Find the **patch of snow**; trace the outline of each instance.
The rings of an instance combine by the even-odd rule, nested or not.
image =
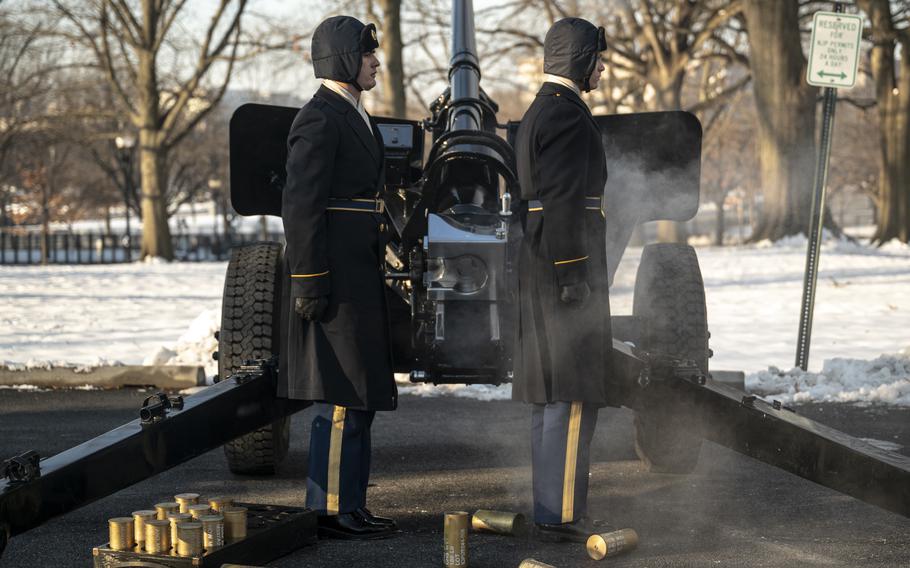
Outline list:
[[[16,384],[14,385],[0,385],[0,390],[13,390],[22,391],[39,392],[43,392],[47,390],[40,387],[36,385],[24,384]]]
[[[910,406],[910,358],[905,351],[896,355],[884,355],[872,360],[837,358],[826,360],[821,371],[817,373],[805,372],[796,367],[785,372],[775,367],[746,376],[746,390],[768,399],[777,399],[785,403],[828,402],[863,402]]]
[[[446,396],[450,396],[458,398],[469,398],[483,401],[504,400],[511,400],[512,389],[510,384],[496,386],[490,385],[443,384],[439,385],[425,384],[398,385],[398,393],[415,396],[432,398]]]
[[[877,248],[860,241],[828,239],[822,243],[809,372],[779,371],[794,360],[807,240],[802,235],[771,243],[733,247],[701,247],[696,250],[705,285],[714,369],[743,370],[747,375],[747,386],[758,394],[790,402],[832,400],[909,405],[906,326],[910,309],[910,246],[894,241]],[[105,265],[0,266],[0,353],[3,368],[17,370],[75,367],[89,368],[117,363],[199,364],[211,378],[218,369],[210,354],[218,347],[213,335],[220,323],[220,308],[226,262],[173,263],[157,262]],[[643,248],[630,246],[622,259],[611,292],[611,311],[616,315],[632,314],[635,274]],[[405,384],[399,390],[421,396],[467,396],[489,400],[509,399],[510,387]]]

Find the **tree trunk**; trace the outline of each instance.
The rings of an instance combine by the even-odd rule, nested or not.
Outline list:
[[[816,90],[804,81],[807,63],[802,51],[798,15],[798,3],[791,0],[747,0],[745,6],[750,46],[750,58],[759,128],[758,142],[761,182],[764,197],[763,212],[750,239],[756,241],[766,239],[775,240],[801,232],[808,233],[816,155],[815,127]]]
[[[906,243],[910,240],[910,123],[910,60],[906,52],[910,46],[906,30],[901,35],[894,24],[888,0],[861,0],[860,5],[872,21],[873,47],[871,63],[876,89],[880,126],[881,157],[879,183],[879,207],[876,232],[872,241],[881,244],[893,239]],[[902,39],[903,55],[897,63],[895,46],[897,37]],[[896,67],[900,64],[900,72]]]
[[[42,224],[41,255],[41,264],[45,265],[49,263],[51,243],[50,242],[50,227],[49,229],[50,216],[49,197],[50,189],[46,184],[50,182],[45,179],[45,186],[42,190]],[[31,255],[31,250],[28,254]]]
[[[715,246],[723,246],[724,242],[725,228],[725,214],[723,205],[725,200],[722,197],[721,201],[715,202],[717,208],[716,211],[715,234],[714,243]]]
[[[140,203],[143,231],[140,258],[159,257],[169,261],[174,259],[173,247],[168,222],[167,204],[165,199],[167,178],[164,162],[159,104],[160,95],[157,77],[156,51],[140,47],[137,68],[138,116],[134,116],[134,123],[140,130],[139,151],[141,186],[141,198]],[[143,0],[143,32],[149,36],[144,39],[144,45],[152,45],[157,25],[158,11],[150,0]]]
[[[682,109],[682,89],[684,76],[684,72],[672,77],[663,76],[655,79],[654,85],[656,89],[656,111],[673,111]],[[667,220],[657,221],[657,241],[661,243],[686,243],[688,236],[685,223]]]
[[[156,133],[143,130],[140,134],[141,149],[140,154],[140,162],[142,185],[142,224],[143,230],[140,256],[144,258],[149,257],[159,257],[170,261],[174,259],[173,246],[168,223],[168,218],[164,192],[164,183],[165,177],[162,165],[162,149],[149,144],[149,140],[156,138]]]
[[[403,60],[403,46],[400,21],[401,0],[379,0],[383,13],[382,28],[383,33],[382,42],[382,49],[385,60],[385,71],[382,75],[383,89],[386,105],[386,111],[391,117],[406,118],[406,96],[404,83]]]

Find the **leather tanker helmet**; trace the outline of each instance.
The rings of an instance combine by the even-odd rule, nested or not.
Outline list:
[[[585,19],[570,17],[557,21],[546,34],[544,45],[544,72],[571,79],[581,85],[584,92],[591,91],[589,80],[599,59],[599,54],[607,49],[604,27],[596,27]]]
[[[355,18],[348,16],[335,16],[325,20],[318,25],[313,35],[311,46],[311,53],[316,78],[335,80],[353,84],[360,90],[364,90],[356,81],[361,69],[363,55],[379,47],[374,24],[364,24]]]

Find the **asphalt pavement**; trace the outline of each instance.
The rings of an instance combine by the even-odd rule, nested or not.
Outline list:
[[[470,567],[512,568],[528,557],[559,567],[608,565],[620,567],[741,566],[783,567],[804,566],[910,566],[910,519],[880,509],[706,442],[696,472],[687,476],[648,473],[636,458],[632,441],[632,412],[605,408],[600,415],[593,447],[589,514],[615,528],[634,527],[641,539],[638,550],[600,563],[589,559],[582,544],[543,544],[520,538],[473,534],[469,538]],[[375,513],[396,517],[402,530],[394,538],[369,542],[322,541],[269,564],[275,567],[442,567],[442,513],[451,510],[499,509],[530,514],[530,484],[529,411],[519,403],[402,396],[397,412],[378,414],[373,427],[374,451],[369,506]],[[293,418],[291,452],[277,476],[244,478],[230,473],[219,449],[13,538],[0,561],[2,567],[92,566],[91,548],[106,541],[106,519],[146,507],[181,492],[228,495],[242,502],[303,505],[310,410]],[[129,389],[117,391],[68,391],[28,392],[0,390],[0,458],[34,449],[47,457],[134,418],[145,392]],[[899,444],[901,452],[910,455],[910,409],[817,404],[797,407],[799,413],[854,435]]]

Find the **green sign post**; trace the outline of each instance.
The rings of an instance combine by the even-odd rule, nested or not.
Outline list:
[[[804,280],[796,358],[796,366],[807,371],[819,258],[825,208],[825,196],[833,126],[838,88],[851,88],[855,85],[863,24],[861,16],[843,14],[844,4],[835,3],[835,12],[819,12],[814,15],[807,79],[808,84],[824,87],[823,120],[816,172]]]

